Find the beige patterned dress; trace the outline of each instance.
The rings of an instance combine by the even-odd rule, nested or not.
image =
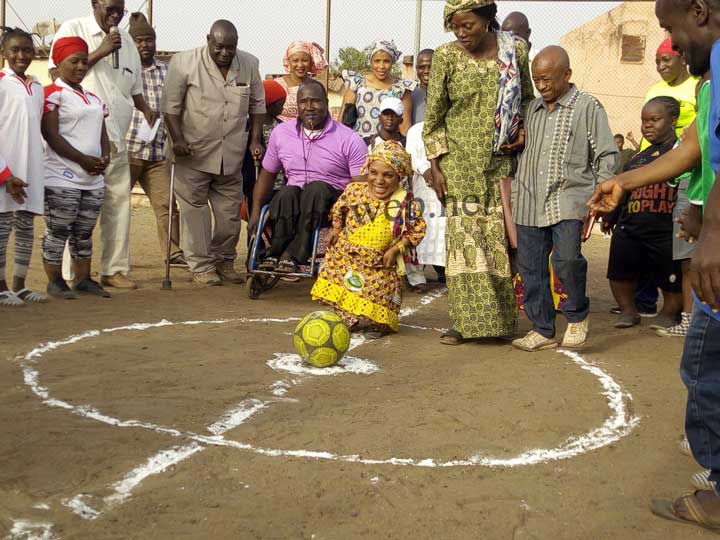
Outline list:
[[[512,157],[492,155],[495,126],[494,118],[498,94],[499,69],[497,60],[475,59],[453,42],[436,49],[428,91],[427,107],[423,135],[428,159],[440,158],[439,165],[446,178],[448,187],[446,238],[446,269],[449,294],[449,312],[455,330],[465,338],[474,338],[512,335],[516,326],[516,305],[507,247],[499,180],[511,173]],[[523,108],[533,97],[526,46],[518,41],[517,48],[522,84]]]

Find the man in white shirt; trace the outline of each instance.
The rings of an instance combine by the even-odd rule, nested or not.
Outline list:
[[[140,57],[132,39],[126,31],[119,28],[120,23],[126,12],[124,0],[92,0],[93,14],[87,17],[69,20],[62,24],[55,37],[56,40],[62,37],[79,36],[88,43],[90,50],[89,61],[90,69],[83,83],[83,87],[98,95],[111,111],[106,123],[112,150],[110,163],[105,172],[105,200],[100,218],[101,234],[101,262],[102,284],[116,288],[133,289],[138,286],[126,277],[130,269],[129,254],[129,241],[131,206],[130,196],[131,182],[125,135],[130,125],[134,108],[140,110],[150,124],[154,124],[157,114],[153,112],[143,98]],[[49,66],[52,76],[56,67],[50,59]]]

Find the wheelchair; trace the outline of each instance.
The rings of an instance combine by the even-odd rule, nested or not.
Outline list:
[[[329,232],[329,226],[324,219],[314,231],[312,243],[312,253],[310,259],[298,266],[298,271],[292,273],[264,270],[259,269],[260,263],[265,257],[272,238],[272,228],[269,222],[269,204],[265,204],[262,208],[257,228],[249,238],[248,255],[246,264],[247,268],[246,293],[250,299],[257,299],[264,293],[275,287],[283,277],[304,279],[309,278],[316,278],[327,247],[326,237]]]

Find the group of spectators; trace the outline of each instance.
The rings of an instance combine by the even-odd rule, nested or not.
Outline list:
[[[93,15],[63,23],[51,50],[52,85],[44,89],[26,71],[35,54],[31,36],[19,29],[5,29],[0,42],[7,67],[0,74],[3,133],[0,146],[0,305],[17,306],[48,299],[24,284],[33,245],[33,216],[44,215],[48,227],[41,243],[50,296],[69,299],[83,293],[108,296],[105,287],[135,288],[129,277],[130,188],[138,181],[152,202],[162,248],[169,245],[169,264],[188,267],[197,284],[243,283],[244,276],[234,268],[243,215],[254,230],[267,203],[272,234],[259,268],[293,277],[311,255],[314,230],[327,221],[329,247],[311,296],[337,310],[351,329],[375,338],[397,330],[404,280],[410,289],[426,291],[430,274],[447,285],[451,326],[440,338],[447,345],[515,337],[518,316],[517,283],[522,282],[522,306],[533,328],[511,344],[529,353],[556,347],[581,348],[588,339],[590,304],[582,245],[597,218],[612,237],[608,269],[619,329],[636,326],[642,315],[656,314],[659,288],[664,302],[653,326],[660,335],[686,337],[681,372],[689,390],[686,428],[688,448],[705,468],[701,490],[673,502],[653,500],[653,511],[663,517],[719,529],[720,497],[713,491],[720,476],[719,387],[714,367],[720,357],[720,252],[717,248],[720,199],[713,182],[720,163],[720,91],[712,85],[711,68],[720,66],[720,5],[714,0],[657,0],[658,21],[671,35],[656,51],[657,70],[663,80],[649,90],[641,115],[642,142],[612,134],[602,103],[573,84],[570,58],[563,48],[550,45],[531,58],[530,26],[524,14],[512,12],[500,26],[494,0],[446,0],[443,23],[456,40],[418,54],[416,82],[395,78],[392,69],[402,54],[391,40],[378,41],[367,48],[367,71],[342,73],[346,89],[337,119],[330,114],[327,91],[313,76],[328,67],[321,46],[304,40],[291,43],[284,56],[285,77],[262,81],[257,58],[238,49],[238,30],[229,20],[214,22],[203,47],[175,54],[168,65],[156,60],[156,32],[141,14],[132,14],[128,32],[119,27],[125,15],[124,0],[92,0]],[[101,283],[91,279],[92,234],[97,220],[101,227]],[[9,231],[15,231],[15,272],[11,287],[4,280]],[[569,321],[561,342],[555,339],[558,310]],[[171,166],[179,209],[169,207]]]

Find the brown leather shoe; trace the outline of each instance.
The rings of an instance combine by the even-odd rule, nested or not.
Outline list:
[[[102,276],[101,281],[102,285],[103,285],[119,289],[123,289],[132,290],[137,289],[137,284],[133,281],[129,279],[123,274],[120,271],[111,276]]]
[[[216,271],[221,280],[230,282],[234,284],[241,284],[245,282],[245,278],[235,270],[234,265],[232,261],[226,261],[216,265]]]
[[[222,282],[217,273],[212,270],[204,272],[194,272],[192,275],[192,280],[196,283],[201,285],[210,286],[221,286]]]

